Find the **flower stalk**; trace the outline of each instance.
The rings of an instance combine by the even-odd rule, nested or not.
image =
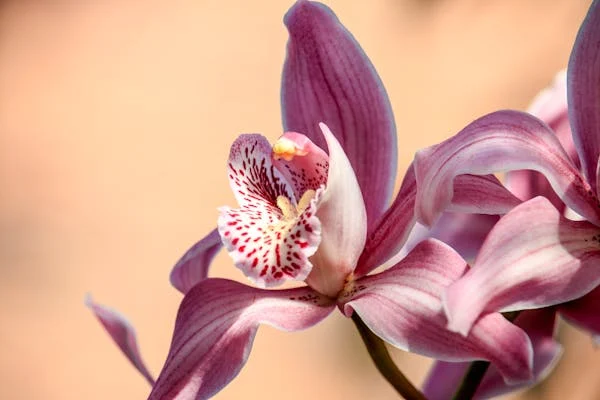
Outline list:
[[[455,400],[468,400],[473,398],[487,371],[491,364],[487,361],[473,361],[469,367],[460,385],[452,399]],[[520,313],[520,311],[503,313],[503,316],[510,322],[514,322]]]
[[[408,400],[426,400],[426,398],[406,377],[395,364],[391,357],[383,340],[374,334],[365,324],[356,312],[352,314],[352,318],[368,351],[371,358],[379,371],[383,376],[394,388],[402,397]]]

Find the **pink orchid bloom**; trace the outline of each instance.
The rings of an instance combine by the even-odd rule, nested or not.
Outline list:
[[[562,345],[554,339],[557,326],[556,313],[558,306],[539,310],[528,310],[521,313],[514,322],[528,334],[534,350],[533,367],[534,378],[532,382],[516,385],[506,385],[497,369],[493,366],[488,369],[482,382],[477,389],[474,399],[483,399],[501,395],[541,382],[550,373],[561,357],[563,350]],[[437,221],[428,236],[444,241],[460,253],[466,260],[475,258],[487,235],[500,217],[493,215],[445,212]],[[578,157],[573,143],[568,119],[566,77],[565,70],[556,75],[552,86],[542,91],[534,100],[528,111],[542,120],[555,132],[557,137],[572,159],[578,164]],[[470,363],[437,361],[432,367],[423,385],[423,392],[429,400],[443,400],[450,397],[463,380]],[[520,199],[528,200],[538,196],[546,196],[562,214],[566,211],[566,206],[555,193],[544,176],[533,170],[508,171],[505,181],[506,187]]]
[[[567,73],[568,111],[573,139],[583,174],[548,126],[531,115],[512,111],[496,112],[475,121],[453,138],[417,154],[415,164],[418,186],[416,215],[426,224],[432,224],[451,201],[454,177],[463,174],[488,174],[494,172],[528,169],[542,173],[563,203],[582,217],[582,221],[568,220],[550,199],[536,197],[521,204],[506,214],[494,227],[480,249],[473,267],[458,281],[450,286],[445,294],[444,305],[449,321],[449,328],[466,335],[479,318],[489,312],[534,309],[573,301],[559,308],[568,319],[593,332],[599,332],[600,320],[597,316],[596,288],[600,282],[600,271],[596,269],[600,256],[600,202],[598,198],[598,160],[600,153],[600,22],[600,3],[596,0],[592,4],[575,41]],[[483,199],[475,199],[475,207]]]
[[[494,312],[477,320],[468,337],[448,330],[440,294],[466,271],[467,264],[452,248],[434,239],[420,242],[407,256],[382,273],[368,274],[398,253],[415,222],[414,205],[416,190],[414,171],[410,168],[394,201],[390,204],[396,169],[396,136],[391,107],[378,75],[357,42],[328,8],[318,3],[299,0],[284,17],[290,36],[281,87],[285,133],[272,147],[261,135],[242,135],[232,144],[227,171],[239,208],[222,207],[219,211],[218,228],[191,248],[176,265],[171,274],[171,283],[185,294],[178,313],[169,354],[149,399],[204,399],[213,396],[237,375],[247,360],[259,323],[265,323],[287,331],[297,331],[317,324],[337,308],[348,318],[355,312],[376,335],[399,348],[448,361],[489,360],[496,366],[505,381],[514,384],[532,380],[532,345],[525,332]],[[458,181],[461,195],[453,202],[459,207],[473,195],[494,192],[499,200],[481,208],[494,210],[519,203],[493,176],[472,176]],[[106,310],[92,303],[91,307],[138,370],[143,363],[135,345],[121,343],[135,337],[123,320],[97,311]],[[258,288],[228,280],[207,277],[209,264],[223,244],[237,266]],[[305,286],[282,290],[268,289],[289,280],[305,282]],[[114,324],[128,333],[116,337]]]

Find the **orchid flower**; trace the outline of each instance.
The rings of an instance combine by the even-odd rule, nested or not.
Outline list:
[[[534,352],[533,364],[534,382],[518,385],[507,385],[502,379],[496,368],[491,365],[474,395],[474,399],[484,399],[508,393],[541,381],[550,373],[562,355],[563,347],[554,338],[557,327],[556,306],[539,310],[528,310],[519,314],[514,323],[525,331],[531,339]],[[500,217],[492,215],[445,212],[438,220],[428,235],[443,241],[459,252],[466,259],[475,258],[487,235]],[[552,129],[572,160],[578,164],[577,154],[572,139],[567,109],[566,72],[561,70],[556,76],[552,85],[538,94],[527,111],[538,117]],[[505,186],[521,200],[528,200],[538,196],[547,197],[562,214],[566,211],[566,206],[555,193],[544,176],[536,171],[528,170],[517,170],[506,173]],[[462,382],[470,364],[466,362],[455,363],[442,361],[437,361],[432,367],[423,386],[423,392],[429,400],[442,400],[448,398]]]
[[[597,302],[593,301],[599,294],[593,291],[600,282],[600,272],[597,268],[600,257],[600,203],[598,195],[598,161],[600,150],[600,2],[594,0],[580,29],[572,51],[567,73],[568,111],[573,139],[583,173],[547,125],[530,115],[512,111],[500,111],[476,120],[453,138],[416,154],[415,168],[418,184],[417,215],[424,224],[432,224],[451,201],[454,177],[463,174],[488,174],[494,172],[528,169],[543,173],[558,197],[583,220],[569,220],[546,197],[536,197],[519,205],[505,215],[493,228],[481,248],[472,269],[446,290],[444,305],[449,321],[449,328],[466,335],[481,316],[493,311],[513,311],[538,308],[574,301],[559,309],[567,318],[593,332],[599,332],[600,325],[597,316]]]
[[[411,166],[394,201],[390,203],[396,168],[396,136],[391,106],[376,71],[354,38],[327,7],[318,3],[300,0],[286,13],[285,22],[290,34],[282,82],[282,97],[285,134],[271,146],[265,137],[255,134],[241,135],[232,145],[227,166],[229,181],[239,206],[219,208],[218,227],[188,251],[170,273],[173,285],[185,294],[178,313],[169,354],[149,397],[153,399],[204,399],[213,396],[237,375],[247,360],[259,323],[265,323],[287,331],[306,329],[327,317],[337,307],[347,317],[358,315],[367,327],[379,337],[398,348],[449,361],[490,360],[507,383],[516,384],[532,379],[532,345],[526,333],[495,312],[478,319],[467,337],[448,330],[440,294],[466,271],[467,264],[452,248],[434,239],[422,241],[407,256],[382,273],[370,274],[374,269],[397,255],[415,222],[416,181]],[[474,196],[495,192],[497,201],[480,206],[485,211],[511,208],[520,201],[502,188],[497,178],[470,176],[458,181],[460,195],[452,203],[459,207]],[[223,279],[207,277],[210,261],[223,244],[237,266],[257,287]],[[137,368],[141,359],[132,346],[121,346]],[[271,289],[287,281],[304,282],[303,286],[290,289]]]

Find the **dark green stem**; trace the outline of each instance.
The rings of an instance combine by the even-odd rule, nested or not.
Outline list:
[[[377,336],[365,325],[356,312],[354,312],[352,318],[369,353],[378,370],[383,376],[396,390],[401,396],[408,400],[426,400],[425,396],[404,376],[393,361],[389,353],[383,340]]]
[[[484,376],[490,365],[490,363],[486,361],[473,361],[469,367],[460,385],[453,398],[453,400],[467,400],[472,399],[482,381]],[[506,313],[503,314],[506,319],[512,322],[516,319],[520,312],[519,310],[514,312]]]

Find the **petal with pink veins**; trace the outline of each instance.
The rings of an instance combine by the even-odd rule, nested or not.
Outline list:
[[[530,381],[532,377],[532,350],[530,341],[524,331],[509,322],[499,313],[485,315],[477,321],[469,335],[465,337],[446,329],[447,322],[440,297],[445,288],[461,276],[467,267],[465,261],[450,247],[434,239],[428,239],[415,247],[406,258],[393,267],[381,273],[364,277],[347,286],[343,296],[339,300],[346,317],[356,312],[375,334],[401,349],[448,361],[489,360],[496,366],[506,381],[511,384]]]
[[[453,137],[437,145],[418,152],[415,159],[415,169],[418,187],[417,200],[417,218],[425,224],[431,226],[443,211],[450,205],[454,193],[453,186],[455,177],[464,174],[486,175],[492,173],[524,169],[533,169],[544,174],[556,192],[572,209],[592,222],[600,223],[600,207],[597,199],[591,188],[565,152],[554,134],[543,122],[528,114],[515,111],[499,111],[487,115],[473,122]]]
[[[331,300],[306,287],[286,290],[265,290],[249,287],[233,281],[212,278],[200,282],[186,294],[179,308],[172,341],[167,359],[150,395],[149,400],[188,399],[208,399],[219,391],[237,375],[247,360],[259,324],[264,323],[285,331],[298,331],[314,325],[330,314],[334,307]]]
[[[397,165],[396,133],[392,109],[383,85],[373,66],[357,42],[328,7],[319,3],[301,0],[293,5],[286,15],[284,20],[290,35],[287,47],[287,55],[283,69],[281,95],[284,129],[304,133],[324,150],[326,146],[318,126],[319,121],[328,125],[345,151],[356,174],[365,201],[369,223],[374,223],[388,206],[393,190]]]
[[[459,175],[454,178],[454,184],[452,201],[447,210],[455,212],[486,214],[494,215],[505,214],[517,205],[522,201],[515,196],[493,175]]]
[[[154,385],[154,380],[142,359],[137,342],[135,330],[128,320],[118,312],[108,307],[95,303],[89,296],[86,300],[86,304],[91,310],[120,349],[129,360],[151,385]]]
[[[520,310],[550,306],[578,298],[595,288],[600,282],[600,228],[585,221],[572,221],[565,218],[544,197],[537,197],[517,207],[501,219],[490,232],[477,257],[473,267],[463,277],[448,288],[445,295],[444,304],[449,321],[448,328],[466,335],[480,316],[488,312]]]
[[[491,365],[485,375],[475,394],[474,399],[485,399],[509,393],[540,382],[548,376],[562,355],[562,345],[553,339],[556,325],[555,309],[526,310],[516,319],[515,324],[525,330],[532,342],[534,356],[533,361],[533,368],[534,378],[533,382],[514,385],[507,385],[502,378],[495,366]],[[423,392],[428,400],[447,400],[454,394],[461,383],[471,363],[465,362],[455,362],[437,361],[431,369],[423,386]]]
[[[338,141],[325,124],[320,125],[328,145],[329,155],[329,167],[326,187],[318,203],[317,216],[321,222],[321,242],[317,251],[311,258],[314,267],[305,282],[319,292],[333,297],[341,290],[348,275],[354,271],[365,244],[367,229],[367,219],[365,207],[358,182],[348,159]]]
[[[574,142],[578,150],[583,170],[585,175],[596,190],[597,165],[600,154],[600,18],[600,2],[596,0],[592,4],[585,19],[580,28],[569,60],[567,82],[569,110],[569,116],[571,124]]]
[[[268,287],[279,285],[289,279],[304,280],[313,268],[309,259],[315,252],[321,240],[321,223],[316,215],[317,207],[323,189],[306,191],[300,199],[296,199],[293,188],[284,175],[273,163],[271,146],[265,138],[259,135],[241,135],[232,145],[228,164],[230,184],[240,205],[239,209],[224,207],[219,208],[218,228],[222,241],[237,267],[249,278],[258,285]]]
[[[208,277],[208,270],[212,261],[223,245],[217,229],[215,229],[195,244],[181,257],[172,270],[170,276],[170,281],[173,286],[181,292],[185,294],[196,284]]]

